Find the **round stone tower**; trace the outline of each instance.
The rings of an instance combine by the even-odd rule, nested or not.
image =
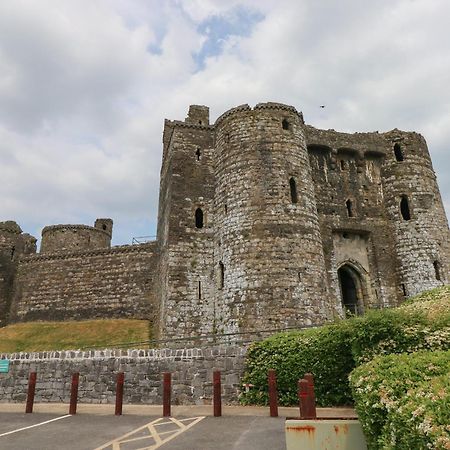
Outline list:
[[[449,249],[450,239],[447,220],[426,143],[423,137],[417,133],[394,130],[384,135],[387,141],[386,159],[383,169],[383,183],[385,202],[389,217],[393,225],[398,263],[398,274],[400,282],[399,293],[403,296],[410,296],[431,288],[450,282],[448,262],[450,255]]]
[[[221,332],[233,332],[241,330],[273,329],[322,323],[330,314],[324,258],[310,166],[303,131],[303,118],[293,107],[274,103],[263,103],[252,109],[246,104],[224,113],[216,122],[216,138],[214,166],[216,180],[214,217],[217,231],[215,238],[215,264],[217,289],[216,310],[216,331]]]
[[[97,219],[94,227],[83,225],[58,225],[46,226],[42,231],[42,237],[40,253],[73,252],[110,248],[111,242],[113,221],[110,219]]]

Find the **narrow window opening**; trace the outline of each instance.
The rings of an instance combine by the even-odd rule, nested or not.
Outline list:
[[[15,247],[13,246],[11,250],[11,261],[14,257],[15,251]]]
[[[295,179],[292,176],[289,181],[290,189],[291,202],[295,205],[298,201],[298,197],[296,183]]]
[[[340,167],[342,171],[346,170],[346,161],[344,160],[340,160]]]
[[[433,262],[434,269],[435,273],[435,276],[436,280],[441,281],[441,269],[439,261],[438,262],[437,260]]]
[[[219,264],[219,288],[222,289],[224,288],[225,272],[225,268],[223,263],[221,261]]]
[[[410,209],[408,200],[407,196],[402,196],[400,204],[400,209],[403,220],[408,221],[411,219]]]
[[[349,239],[350,237],[348,233],[344,232],[343,234],[343,238],[345,239]]]
[[[198,122],[199,125],[202,125],[202,121],[200,119]]]
[[[287,119],[283,119],[282,124],[282,128],[285,130],[289,130],[289,123]]]
[[[203,228],[204,224],[204,216],[203,212],[201,208],[197,208],[195,212],[195,224],[196,228]]]
[[[352,217],[354,216],[353,207],[352,201],[349,198],[346,202],[346,206],[347,212],[348,217]]]
[[[201,153],[201,152],[200,148],[197,148],[195,153],[197,161],[200,161]]]
[[[406,288],[404,283],[401,284],[403,294],[406,298],[407,295]]]
[[[107,227],[104,223],[102,226],[102,228],[105,232],[107,228]]]
[[[394,152],[396,160],[397,161],[404,161],[404,158],[403,153],[401,149],[401,147],[397,142],[394,146]]]
[[[224,204],[224,211],[226,215],[228,211],[227,204]]]
[[[201,281],[198,281],[198,299],[201,300],[202,298],[202,290]]]

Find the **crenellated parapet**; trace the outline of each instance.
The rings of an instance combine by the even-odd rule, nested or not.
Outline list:
[[[153,337],[174,338],[311,326],[350,314],[362,314],[369,309],[396,306],[413,294],[450,282],[450,236],[446,217],[426,141],[420,134],[396,129],[386,132],[345,133],[332,130],[321,130],[305,124],[302,113],[293,106],[267,101],[253,107],[244,104],[226,111],[212,123],[207,105],[191,105],[185,120],[165,120],[160,184],[157,239],[147,244],[111,247],[113,220],[98,218],[93,225],[53,225],[43,228],[40,254],[36,252],[36,240],[23,232],[14,221],[0,222],[0,326],[8,321],[57,320],[116,317],[151,318]]]
[[[44,254],[48,253],[78,251],[102,248],[110,248],[111,242],[113,221],[110,219],[97,219],[94,227],[83,225],[56,225],[46,226],[42,231],[42,237],[40,253]]]

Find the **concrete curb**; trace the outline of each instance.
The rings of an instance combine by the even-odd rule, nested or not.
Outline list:
[[[269,416],[269,407],[247,406],[222,406],[222,414],[226,416]],[[172,416],[213,416],[213,409],[212,405],[172,405]],[[162,405],[150,405],[124,404],[123,409],[123,415],[137,415],[162,416]],[[79,403],[77,407],[77,414],[114,415],[114,404],[87,404]],[[33,409],[34,413],[63,414],[67,414],[69,409],[69,405],[61,403],[35,403]],[[354,408],[345,408],[317,408],[318,417],[330,417],[357,418]],[[19,403],[0,403],[0,413],[25,413],[25,404]],[[279,407],[279,417],[299,417],[299,409],[296,407]]]

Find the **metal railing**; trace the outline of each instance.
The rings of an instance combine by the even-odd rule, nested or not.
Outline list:
[[[151,339],[143,341],[127,342],[119,342],[108,344],[108,348],[141,348],[145,347],[156,348],[164,346],[174,347],[174,344],[180,344],[186,346],[198,345],[203,346],[223,344],[245,344],[262,340],[272,334],[296,330],[300,331],[309,328],[316,328],[315,324],[310,326],[280,328],[264,330],[247,331],[231,333],[221,333],[207,334],[188,337],[165,339]],[[105,344],[101,346],[92,346],[81,348],[80,350],[100,348],[105,348]]]
[[[133,237],[132,240],[132,245],[147,243],[156,240],[157,235],[154,235],[150,236],[143,236]]]

